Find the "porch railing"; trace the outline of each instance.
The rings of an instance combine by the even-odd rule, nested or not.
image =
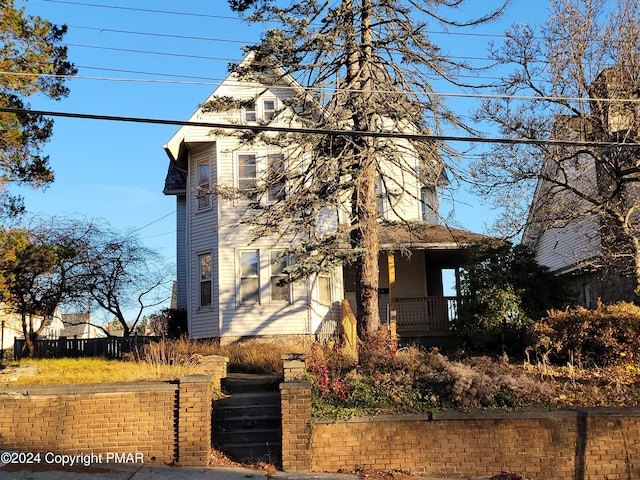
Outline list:
[[[400,336],[430,336],[451,335],[451,322],[457,318],[457,297],[435,297],[399,298],[394,300],[394,306],[396,313],[396,321],[397,331]],[[380,295],[379,302],[382,320],[388,319],[390,308],[388,295]]]

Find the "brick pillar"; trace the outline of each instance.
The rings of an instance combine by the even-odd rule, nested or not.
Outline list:
[[[311,383],[304,381],[291,380],[280,383],[281,397],[282,435],[282,467],[284,471],[311,471],[311,466],[310,440],[311,436]]]
[[[285,382],[302,380],[304,376],[306,354],[293,353],[291,354],[282,355],[281,358],[283,361],[283,376]]]
[[[199,365],[204,374],[213,376],[213,385],[218,391],[221,387],[221,379],[227,377],[227,367],[229,359],[227,357],[215,355],[209,355],[202,358]]]
[[[212,377],[208,375],[193,375],[180,378],[179,386],[178,431],[178,462],[180,466],[208,466],[211,447],[212,401]]]

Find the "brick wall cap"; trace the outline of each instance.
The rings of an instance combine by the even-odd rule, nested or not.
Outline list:
[[[215,355],[206,355],[208,356],[204,356],[200,359],[200,363],[227,363],[229,362],[229,358],[225,356]]]
[[[83,394],[104,393],[139,392],[149,392],[174,391],[178,388],[176,382],[157,382],[121,382],[89,384],[67,384],[45,385],[35,385],[16,387],[6,387],[0,388],[0,395],[17,396],[15,395],[29,396],[72,395]]]
[[[286,361],[299,361],[304,362],[306,359],[306,354],[302,353],[288,353],[290,354],[285,354],[281,356],[281,360]]]
[[[537,409],[507,412],[505,411],[475,411],[467,412],[445,411],[436,411],[431,413],[432,420],[478,420],[521,419],[544,419],[567,418],[606,417],[640,417],[640,408],[614,407],[595,407],[593,408],[548,409]]]
[[[437,411],[421,414],[372,415],[333,419],[313,419],[313,424],[354,423],[382,423],[386,422],[421,421],[489,420],[536,419],[580,418],[593,417],[640,417],[640,408],[610,407],[612,408],[602,408],[566,409],[539,409],[510,412],[502,411],[472,411],[468,412],[452,411]]]
[[[332,419],[312,419],[312,424],[331,424],[344,422],[345,423],[372,423],[397,422],[408,421],[412,422],[423,421],[432,421],[431,414],[427,413],[423,414],[408,414],[386,415],[370,415],[351,417]]]
[[[290,380],[292,381],[287,381],[280,383],[280,390],[301,389],[310,389],[311,387],[311,383],[307,381],[297,380]]]
[[[197,374],[193,375],[184,376],[179,379],[180,383],[211,383],[213,380],[213,376],[204,374]]]

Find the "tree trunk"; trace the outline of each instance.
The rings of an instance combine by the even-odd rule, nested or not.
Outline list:
[[[24,342],[21,354],[23,358],[30,358],[34,355],[35,349],[35,344],[31,334],[33,325],[32,324],[32,317],[29,317],[29,322],[27,322],[27,315],[25,312],[21,312],[22,330],[23,330]]]
[[[354,140],[354,154],[356,161],[355,185],[352,200],[352,221],[355,226],[352,236],[352,246],[363,251],[358,263],[356,292],[358,307],[358,333],[363,340],[380,328],[380,320],[378,302],[379,269],[378,261],[379,251],[377,216],[376,178],[377,174],[374,141],[373,137],[361,137]],[[360,16],[357,20],[352,2],[350,3],[353,23],[353,36],[354,40],[350,46],[349,61],[347,72],[347,87],[355,92],[351,97],[351,103],[353,127],[356,131],[370,131],[373,123],[373,113],[370,100],[371,92],[374,92],[373,77],[371,71],[372,47],[371,21],[373,8],[370,0],[363,0]],[[356,39],[356,30],[360,32],[359,42]]]
[[[376,169],[374,160],[368,157],[367,164],[361,173],[361,180],[358,184],[357,200],[354,207],[358,226],[355,237],[354,247],[363,249],[363,253],[360,259],[357,271],[357,286],[356,290],[358,301],[358,329],[360,337],[364,339],[379,329],[380,324],[378,294],[379,278],[379,266],[378,262],[379,250],[379,243],[377,225],[377,200],[375,192]]]

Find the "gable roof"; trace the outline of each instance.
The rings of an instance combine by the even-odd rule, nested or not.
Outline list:
[[[90,313],[84,313],[62,314],[61,318],[65,328],[60,332],[60,336],[71,337],[79,336],[79,337],[84,335],[88,327],[91,320],[90,317]]]
[[[203,116],[207,115],[202,106],[215,98],[220,97],[225,90],[239,87],[245,88],[268,89],[271,87],[286,87],[290,88],[295,92],[305,97],[311,104],[316,105],[321,111],[321,107],[292,76],[288,74],[280,67],[275,67],[270,71],[275,82],[272,84],[264,82],[258,79],[243,79],[235,72],[231,72],[214,91],[198,108],[189,118],[186,122],[203,122]],[[164,146],[165,151],[172,161],[177,161],[182,151],[182,146],[188,134],[194,127],[188,125],[184,125],[178,130]],[[254,52],[249,52],[238,66],[238,71],[254,61],[255,56]],[[195,128],[204,128],[208,130],[208,126]],[[221,121],[220,123],[229,123]],[[265,74],[263,78],[267,78]]]

